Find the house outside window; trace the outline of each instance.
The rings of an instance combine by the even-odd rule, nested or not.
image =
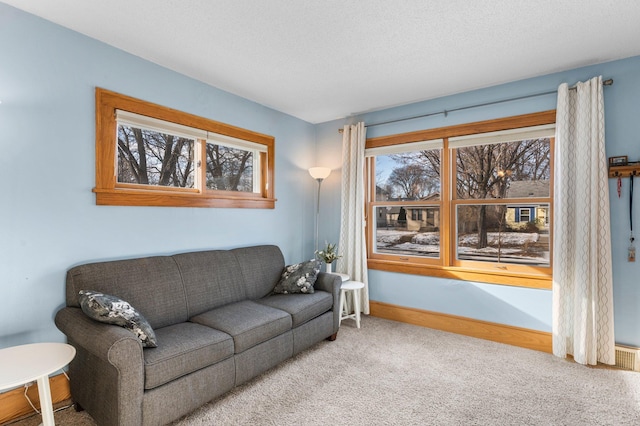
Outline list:
[[[407,134],[368,139],[366,152],[369,193],[367,215],[379,218],[368,226],[369,268],[550,289],[551,267],[551,233],[550,212],[552,208],[552,165],[555,111],[540,113]]]
[[[442,140],[433,140],[403,145],[393,146],[367,151],[368,162],[375,168],[377,174],[375,184],[375,201],[371,207],[379,219],[384,214],[385,220],[376,222],[376,242],[371,251],[382,255],[399,256],[412,255],[417,261],[436,264],[440,258],[440,238],[439,231],[433,224],[429,227],[425,219],[439,217],[440,205],[440,184],[439,171],[435,171],[433,167],[424,167],[421,163],[423,154],[427,153],[438,164],[442,150]]]

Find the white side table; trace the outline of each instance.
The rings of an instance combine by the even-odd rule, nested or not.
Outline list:
[[[55,426],[49,380],[49,375],[63,368],[75,357],[76,351],[73,346],[62,343],[36,343],[0,349],[0,390],[18,386],[37,380],[43,422],[44,426]]]
[[[331,272],[331,274],[336,275],[338,275],[341,279],[343,283],[350,280],[350,276],[348,274],[333,272]]]
[[[340,297],[340,317],[339,324],[344,319],[354,319],[356,322],[357,328],[360,328],[360,290],[364,287],[364,283],[357,281],[348,281],[342,283]],[[354,313],[350,314],[346,307],[346,297],[350,293],[353,301],[354,309]]]

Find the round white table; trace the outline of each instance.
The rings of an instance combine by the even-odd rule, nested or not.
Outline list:
[[[49,380],[49,375],[63,368],[74,358],[76,351],[73,346],[62,343],[36,343],[0,349],[0,390],[16,387],[37,380],[43,422],[44,426],[55,426]]]
[[[355,319],[357,328],[360,328],[360,292],[363,287],[364,289],[364,283],[357,281],[352,281],[342,282],[340,297],[340,309],[339,326],[343,319]],[[350,313],[350,309],[347,305],[347,294],[351,293],[353,304],[353,313]]]
[[[350,280],[350,276],[348,274],[333,272],[329,272],[334,275],[338,275],[341,278],[342,282],[345,282]]]

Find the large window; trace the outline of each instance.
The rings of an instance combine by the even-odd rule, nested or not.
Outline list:
[[[100,89],[96,89],[96,199],[97,204],[118,205],[274,208],[273,181],[274,137],[253,132],[149,103]]]
[[[552,210],[553,146],[555,111],[523,116],[372,139],[367,140],[368,193],[367,208],[367,224],[369,268],[550,289],[552,224],[549,217]]]
[[[386,255],[411,256],[418,262],[437,264],[441,252],[440,241],[441,190],[440,167],[443,141],[439,139],[369,149],[367,153],[373,173],[375,185],[375,199],[371,204],[376,220],[372,252]]]

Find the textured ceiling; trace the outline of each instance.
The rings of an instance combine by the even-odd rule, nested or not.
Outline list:
[[[1,0],[9,4],[201,81],[313,123],[323,122],[355,114],[442,96],[640,54],[640,1],[636,0],[395,0],[55,0]]]

